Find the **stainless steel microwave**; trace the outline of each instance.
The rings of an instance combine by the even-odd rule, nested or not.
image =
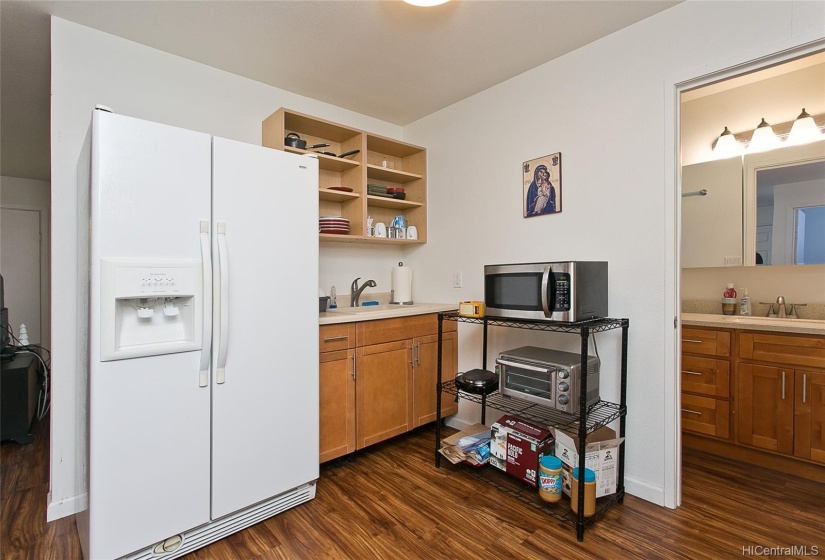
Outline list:
[[[530,346],[525,346],[500,353],[496,361],[499,371],[499,389],[501,394],[540,404],[561,411],[573,414],[578,412],[584,376],[581,370],[582,360],[580,354]],[[599,380],[600,359],[594,356],[587,356],[586,403],[588,407],[600,401]]]
[[[608,263],[603,261],[565,261],[541,263],[485,265],[484,269],[485,277],[485,304],[487,314],[491,316],[569,322],[581,321],[608,316]]]

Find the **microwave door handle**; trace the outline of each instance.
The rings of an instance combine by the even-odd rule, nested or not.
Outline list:
[[[548,375],[552,373],[553,369],[544,367],[544,368],[522,363],[512,362],[501,358],[496,360],[498,364],[515,368],[524,369],[537,372],[543,373]]]
[[[542,308],[546,317],[550,317],[552,316],[555,299],[555,284],[553,272],[549,266],[546,266],[542,274],[541,293]]]

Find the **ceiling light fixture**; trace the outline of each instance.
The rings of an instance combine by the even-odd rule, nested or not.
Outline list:
[[[449,0],[403,0],[407,3],[415,6],[424,7],[428,7],[440,5],[445,3]]]
[[[820,139],[822,135],[812,116],[803,108],[801,113],[794,122],[786,141],[790,145],[796,145],[811,142]]]

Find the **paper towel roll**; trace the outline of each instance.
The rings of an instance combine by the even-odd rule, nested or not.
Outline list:
[[[393,294],[392,303],[399,304],[412,304],[412,271],[411,267],[398,266],[392,269],[392,286]]]

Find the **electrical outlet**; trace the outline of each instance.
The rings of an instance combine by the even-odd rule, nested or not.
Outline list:
[[[456,288],[462,288],[463,284],[462,277],[462,272],[460,271],[454,271],[453,274],[453,287]]]

